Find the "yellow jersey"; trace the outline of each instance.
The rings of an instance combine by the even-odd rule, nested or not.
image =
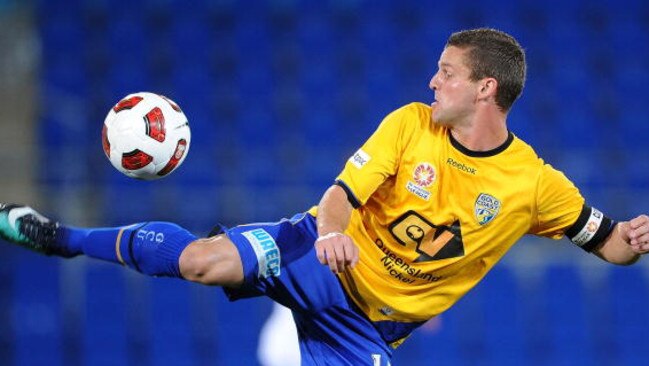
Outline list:
[[[503,145],[491,151],[481,152],[470,151],[453,139],[448,128],[431,121],[431,107],[420,103],[411,103],[389,114],[375,132],[349,160],[336,180],[345,189],[356,207],[346,232],[360,248],[360,260],[355,268],[339,274],[340,281],[355,304],[374,322],[387,321],[405,323],[422,322],[445,311],[476,285],[517,240],[527,233],[559,239],[580,215],[585,202],[577,188],[560,172],[543,162],[530,146],[512,134]]]

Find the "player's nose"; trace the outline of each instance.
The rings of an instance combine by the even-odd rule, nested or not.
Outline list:
[[[430,79],[429,84],[429,89],[433,91],[437,91],[438,87],[437,78],[437,74],[436,74]]]

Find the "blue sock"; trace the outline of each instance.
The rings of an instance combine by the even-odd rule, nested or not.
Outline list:
[[[91,257],[125,265],[142,273],[153,276],[181,277],[179,266],[179,257],[183,250],[192,242],[198,238],[176,224],[165,222],[146,222],[123,227],[107,228],[94,228],[88,229],[62,226],[58,244],[66,248],[72,254],[84,254]]]

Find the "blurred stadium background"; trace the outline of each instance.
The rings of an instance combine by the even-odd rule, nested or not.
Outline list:
[[[430,102],[432,95],[426,86],[449,33],[478,25],[500,28],[516,36],[527,50],[530,77],[523,95],[508,119],[512,131],[536,147],[539,153],[575,181],[590,202],[616,219],[649,211],[649,124],[647,119],[649,74],[649,4],[641,0],[536,2],[394,1],[331,0],[325,1],[276,0],[265,2],[209,1],[0,1],[0,201],[24,201],[64,221],[84,226],[124,224],[148,218],[174,221],[204,235],[217,220],[226,224],[273,220],[309,208],[331,182],[349,156],[388,112],[410,101]],[[113,265],[82,259],[62,262],[5,245],[0,246],[0,365],[255,365],[258,332],[272,305],[265,298],[229,304],[220,290],[167,279],[148,279]],[[645,365],[649,363],[641,349],[649,334],[648,264],[624,268],[609,266],[567,243],[525,238],[484,281],[443,317],[437,329],[421,329],[397,351],[394,365]],[[194,137],[185,165],[167,179],[152,183],[129,180],[114,170],[102,154],[100,134],[105,113],[123,96],[134,91],[156,91],[177,100],[189,118]]]

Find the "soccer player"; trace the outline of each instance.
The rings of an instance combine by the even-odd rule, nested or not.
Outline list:
[[[436,99],[431,105],[411,103],[387,115],[373,135],[350,158],[332,186],[326,190],[317,208],[274,223],[260,223],[228,228],[217,226],[210,237],[199,239],[181,227],[165,222],[146,222],[118,228],[84,229],[61,225],[24,206],[4,205],[0,208],[0,234],[9,241],[46,254],[70,257],[82,254],[125,265],[147,275],[177,277],[207,285],[221,285],[231,300],[264,295],[292,309],[297,327],[303,365],[388,365],[393,351],[415,328],[449,308],[481,279],[522,235],[531,234],[557,239],[567,236],[573,243],[611,263],[629,265],[649,250],[649,216],[641,215],[628,221],[615,221],[586,203],[576,187],[561,173],[542,161],[531,148],[508,130],[506,122],[509,111],[522,90],[527,72],[524,51],[511,35],[492,29],[475,29],[451,34],[440,57],[437,72],[429,82]]]

